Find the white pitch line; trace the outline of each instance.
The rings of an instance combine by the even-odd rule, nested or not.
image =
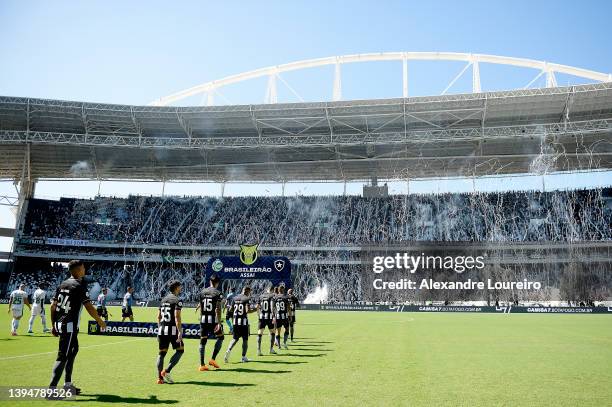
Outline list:
[[[57,354],[57,349],[56,351],[44,352],[40,353],[23,355],[4,357],[0,358],[0,361],[14,359],[32,357],[50,354]],[[117,342],[113,342],[101,344],[92,345],[79,347],[79,350],[109,345],[118,344],[143,340],[148,338],[144,337],[146,338],[131,339]]]

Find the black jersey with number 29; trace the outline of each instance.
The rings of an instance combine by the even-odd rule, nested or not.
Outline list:
[[[250,309],[250,297],[246,296],[242,294],[240,294],[233,297],[232,302],[233,324],[236,325],[248,325],[248,313]]]

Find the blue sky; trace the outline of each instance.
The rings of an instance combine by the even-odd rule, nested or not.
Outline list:
[[[612,30],[609,19],[612,14],[612,3],[608,1],[465,1],[240,1],[234,2],[78,1],[3,1],[0,6],[0,52],[3,62],[0,66],[0,94],[106,102],[144,104],[160,96],[200,83],[252,69],[310,58],[357,53],[388,51],[447,51],[485,53],[522,57],[578,66],[608,73],[612,70]],[[386,83],[385,77],[359,83],[365,94],[373,94]],[[457,69],[448,72],[440,90],[452,79]]]
[[[158,1],[4,1],[0,2],[0,94],[8,95],[133,104],[145,104],[159,97],[190,86],[248,70],[305,59],[347,54],[389,51],[445,51],[483,53],[529,58],[582,67],[607,73],[612,72],[612,28],[610,21],[612,1],[315,1],[162,2]],[[343,69],[343,97],[354,98],[401,96],[401,65],[378,64]],[[436,94],[440,92],[461,68],[461,64],[435,65],[410,66],[410,95]],[[307,100],[330,99],[332,69],[286,75],[286,80]],[[492,90],[524,86],[536,73],[481,67],[483,90]],[[234,103],[263,102],[266,81],[255,81],[240,88],[227,89],[227,96]],[[39,195],[88,195],[97,193],[98,186],[41,185]],[[100,189],[102,193],[122,193],[132,190],[160,193],[161,185],[145,184],[136,186],[110,185]],[[183,187],[169,186],[170,193],[217,194],[219,186],[201,185]],[[576,176],[577,183],[612,184],[610,172],[591,176]],[[467,74],[451,91],[462,92],[469,89],[470,79]],[[292,186],[294,192],[326,191],[323,186]],[[291,95],[279,84],[279,101],[291,101]],[[7,211],[0,208],[1,224],[12,223]],[[1,193],[11,194],[12,185],[0,182]],[[574,83],[574,78],[559,77],[559,85]],[[481,184],[502,185],[503,181],[485,181]],[[430,184],[425,189],[436,190],[441,184]],[[281,187],[272,185],[266,188],[273,193]],[[542,180],[530,180],[536,188]],[[244,185],[229,188],[243,191]]]

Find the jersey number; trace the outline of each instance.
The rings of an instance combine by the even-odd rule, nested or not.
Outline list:
[[[170,322],[171,320],[171,307],[169,306],[163,306],[160,308],[161,322]]]
[[[202,300],[202,304],[201,307],[202,307],[202,311],[211,312],[213,309],[213,303],[212,298],[206,298]]]
[[[244,313],[245,308],[244,304],[235,304],[234,307],[234,313],[238,314],[239,315],[243,315]]]
[[[262,308],[264,312],[268,312],[270,307],[268,301],[264,301],[262,304]]]
[[[285,303],[283,302],[279,302],[278,304],[277,302],[277,306],[280,312],[285,311]]]
[[[71,308],[70,302],[69,300],[69,296],[63,294],[59,294],[58,297],[56,309],[61,310],[65,313],[67,314]]]

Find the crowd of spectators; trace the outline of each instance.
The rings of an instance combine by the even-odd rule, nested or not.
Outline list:
[[[423,241],[436,242],[567,242],[612,240],[612,194],[610,188],[574,191],[412,195],[366,198],[356,196],[296,197],[157,197],[131,196],[127,198],[63,199],[57,201],[34,199],[29,200],[23,232],[24,237],[74,239],[102,242],[194,246],[232,245],[251,242],[269,246],[317,246],[328,247]],[[88,268],[93,280],[121,295],[129,285],[135,288],[135,297],[146,300],[160,299],[169,280],[178,279],[184,283],[183,298],[193,301],[203,286],[203,264],[146,261],[142,261],[130,264],[108,261],[93,262]],[[362,289],[361,265],[321,265],[315,261],[295,267],[292,278],[296,294],[302,299],[319,287],[328,286],[327,301],[362,301],[371,295]],[[550,268],[545,276],[549,289],[541,293],[545,298],[528,298],[535,301],[563,297],[573,300],[609,297],[610,280],[603,271],[590,274],[591,280],[581,282],[576,278],[586,272]],[[66,273],[59,270],[30,271],[15,273],[8,288],[24,281],[31,290],[42,280],[54,288]],[[526,268],[501,270],[509,274],[503,278],[525,277]],[[241,282],[228,281],[223,284],[226,292],[239,290]],[[426,298],[382,298],[383,301],[422,301]],[[599,292],[581,292],[582,287],[601,287]],[[471,293],[462,298],[433,298],[437,300],[469,300]],[[515,301],[517,294],[512,292],[506,301]],[[66,246],[66,250],[79,251],[78,246]],[[313,253],[309,256],[327,256],[327,253]]]
[[[581,241],[608,240],[612,238],[612,202],[609,189],[574,191],[415,195],[394,196],[373,199],[356,196],[296,197],[235,197],[231,198],[193,197],[154,197],[132,196],[127,198],[63,199],[59,201],[30,199],[23,236],[77,239],[108,242],[185,245],[222,245],[252,242],[268,245],[297,245],[330,246],[415,241],[518,242],[549,241]]]

